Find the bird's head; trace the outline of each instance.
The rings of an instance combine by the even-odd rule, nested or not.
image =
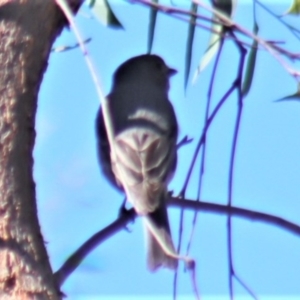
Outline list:
[[[176,70],[168,67],[162,58],[156,55],[151,55],[147,54],[145,55],[137,56],[130,59],[125,62],[119,67],[115,73],[114,78],[114,84],[120,84],[132,82],[148,82],[149,84],[153,84],[165,87],[168,91],[169,85],[169,78],[178,72]]]

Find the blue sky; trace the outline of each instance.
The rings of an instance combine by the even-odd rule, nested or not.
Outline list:
[[[36,122],[37,136],[34,154],[35,159],[34,178],[35,176],[40,221],[53,269],[57,270],[69,255],[94,233],[111,223],[117,216],[123,195],[113,189],[101,175],[96,155],[95,118],[99,104],[93,83],[80,50],[76,49],[62,53],[53,53],[41,87]],[[297,101],[274,103],[273,101],[296,91],[296,83],[266,51],[259,51],[252,90],[245,100],[244,112],[237,152],[233,201],[234,205],[280,216],[299,224],[300,198],[300,138],[300,105]],[[130,227],[131,232],[122,231],[94,250],[68,279],[61,289],[72,299],[95,299],[124,296],[127,300],[131,295],[171,299],[173,275],[170,271],[162,269],[152,275],[146,269],[142,222],[138,219]],[[264,224],[235,218],[233,222],[233,243],[235,267],[238,273],[262,300],[300,295],[299,279],[300,274],[300,239],[280,229]],[[179,150],[179,162],[175,178],[170,185],[175,194],[180,191],[198,138],[202,130],[205,102],[212,64],[202,73],[194,87],[189,83],[186,96],[183,87],[184,62],[187,24],[161,14],[158,19],[158,31],[155,37],[153,52],[163,57],[169,66],[176,68],[179,72],[171,81],[170,97],[175,108],[180,126],[180,138],[187,134],[194,138],[194,142]],[[106,28],[93,19],[88,19],[79,15],[77,20],[84,36],[94,38],[88,47],[102,82],[105,93],[109,93],[113,71],[126,59],[146,52],[147,42],[148,11],[140,5],[118,4],[112,6],[126,30],[114,30]],[[216,214],[200,213],[191,255],[197,261],[197,281],[204,299],[215,299],[216,295],[228,300],[228,287],[226,243],[226,218]],[[230,150],[237,101],[234,94],[223,108],[209,131],[206,166],[202,196],[202,200],[225,204],[227,199],[227,180]],[[231,83],[236,72],[237,60],[236,49],[229,42],[224,49],[214,91],[213,104],[217,102]],[[260,27],[260,36],[269,40],[288,40],[287,47],[296,52],[299,48],[299,42],[275,20],[259,9],[258,20]],[[209,33],[198,30],[194,47],[192,73],[208,43]],[[242,4],[237,9],[234,19],[248,29],[252,28],[252,5]],[[189,277],[181,264],[178,291],[182,298],[193,295]],[[178,239],[179,209],[169,209],[170,218],[174,240]],[[71,31],[65,29],[54,45],[73,45],[76,41]],[[192,212],[186,212],[183,250],[185,249],[191,227]],[[197,190],[197,176],[194,175],[186,195],[194,200]],[[271,8],[278,13],[285,12],[289,4],[279,5],[272,4]],[[250,299],[235,281],[235,292]],[[297,18],[291,16],[290,21],[297,24]]]

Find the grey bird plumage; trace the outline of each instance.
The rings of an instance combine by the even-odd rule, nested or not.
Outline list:
[[[173,107],[168,98],[169,82],[169,77],[177,72],[173,69],[169,68],[159,56],[153,55],[142,55],[130,59],[121,65],[114,74],[112,91],[108,96],[109,109],[114,130],[115,158],[112,158],[101,109],[99,110],[97,118],[98,151],[103,173],[115,187],[125,190],[127,198],[139,215],[147,215],[158,231],[163,241],[175,252],[171,237],[166,206],[167,192],[167,186],[175,171],[177,158],[176,147],[178,127]],[[177,260],[165,254],[161,247],[147,228],[148,268],[153,271],[161,266],[173,269],[177,268]]]

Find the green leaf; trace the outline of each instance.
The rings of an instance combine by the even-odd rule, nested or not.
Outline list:
[[[202,71],[206,68],[214,57],[218,50],[220,46],[221,39],[225,29],[222,25],[215,23],[213,23],[211,29],[212,27],[212,32],[211,34],[209,43],[207,48],[204,54],[201,59],[198,67],[193,79],[193,84],[197,79],[197,78]],[[214,1],[213,2],[213,8],[228,16],[232,16],[234,9],[236,5],[236,1],[234,0],[216,0]],[[214,15],[214,19],[216,19],[217,21],[217,19]]]
[[[299,89],[296,93],[286,96],[275,101],[274,102],[290,101],[300,101],[300,93]]]
[[[273,102],[289,101],[300,101],[300,83],[298,83],[297,91],[293,94],[286,96],[275,101]]]
[[[214,32],[219,32],[219,34],[215,33],[212,33],[210,39],[208,47],[201,59],[198,67],[196,71],[193,80],[193,84],[196,81],[199,75],[209,64],[217,52],[220,46],[220,40],[221,42],[220,34],[222,34],[223,28],[223,26],[216,24],[215,23],[212,27],[214,30]]]
[[[252,47],[249,54],[247,64],[244,82],[243,81],[242,92],[243,96],[246,96],[248,93],[251,87],[254,74],[255,67],[257,54],[258,47],[258,43],[257,40],[253,40]],[[253,31],[256,36],[257,34],[259,29],[257,24],[255,21]]]
[[[117,18],[112,10],[108,1],[106,0],[92,0],[88,1],[88,4],[92,9],[97,18],[106,26],[112,27],[118,29],[123,27],[119,20]]]
[[[293,0],[293,2],[291,6],[286,13],[286,14],[290,14],[299,15],[300,13],[300,0]]]
[[[157,15],[158,11],[155,7],[151,7],[150,9],[149,24],[148,41],[148,54],[150,54],[152,49],[154,37],[155,28],[156,24]],[[158,0],[152,0],[152,2],[157,4],[158,2]]]
[[[186,50],[186,54],[185,73],[185,89],[186,89],[190,71],[192,55],[192,51],[194,38],[195,30],[195,23],[197,19],[195,16],[191,15],[188,30],[188,34]],[[192,2],[190,11],[193,13],[197,13],[198,5],[195,3],[193,3]]]
[[[274,102],[290,101],[294,100],[295,101],[300,101],[300,93],[298,92],[295,93],[287,96],[286,96],[275,101]]]

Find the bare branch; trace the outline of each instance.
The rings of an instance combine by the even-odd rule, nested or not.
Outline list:
[[[207,212],[238,217],[253,221],[257,221],[276,226],[296,235],[300,236],[300,226],[282,218],[264,213],[237,207],[211,203],[202,201],[198,202],[174,197],[170,197],[168,205],[172,207],[182,208],[197,211]],[[70,257],[54,275],[58,286],[61,286],[68,277],[79,265],[86,256],[95,248],[110,237],[126,227],[126,225],[136,217],[134,210],[130,208],[125,215],[124,213],[112,223],[92,236],[70,256]]]

